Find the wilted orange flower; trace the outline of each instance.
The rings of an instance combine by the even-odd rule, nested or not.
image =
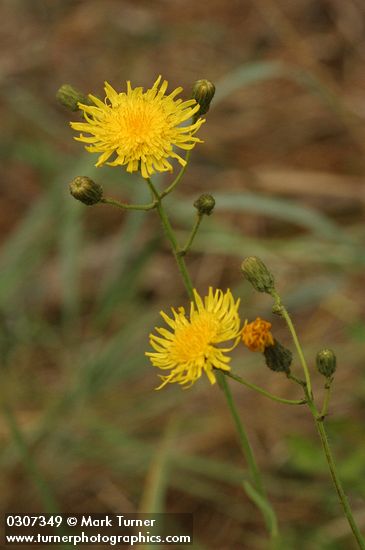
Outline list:
[[[258,317],[254,322],[248,323],[246,319],[244,326],[242,330],[242,338],[243,342],[251,351],[255,351],[264,352],[265,348],[273,345],[274,341],[273,337],[270,331],[271,327],[271,323],[262,319]]]

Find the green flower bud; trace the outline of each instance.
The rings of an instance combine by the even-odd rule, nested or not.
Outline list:
[[[332,377],[336,369],[336,357],[333,351],[329,349],[323,349],[317,353],[316,360],[316,365],[319,372],[324,376],[328,378]]]
[[[259,258],[252,256],[247,258],[242,262],[241,267],[244,276],[258,292],[262,292],[270,294],[274,291],[275,287],[274,277],[263,262]]]
[[[274,345],[265,348],[264,353],[266,365],[272,370],[276,372],[284,372],[288,374],[290,373],[290,368],[292,361],[292,352],[281,344],[274,338]]]
[[[196,102],[200,105],[200,109],[197,115],[202,115],[206,114],[209,110],[210,104],[214,96],[215,92],[215,87],[213,83],[208,80],[203,79],[195,82],[192,92],[192,98],[196,100]]]
[[[207,215],[209,216],[212,212],[215,206],[215,200],[213,196],[209,194],[202,194],[194,203],[194,207],[197,209],[199,214],[202,215]]]
[[[72,180],[69,186],[70,192],[73,197],[81,202],[86,205],[93,205],[101,201],[103,194],[103,189],[101,185],[95,182],[86,176],[78,176]]]
[[[63,105],[70,110],[75,112],[79,110],[78,103],[90,104],[89,99],[83,94],[79,91],[68,84],[63,84],[59,89],[56,95],[56,99]]]

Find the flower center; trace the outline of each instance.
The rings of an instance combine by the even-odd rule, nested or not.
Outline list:
[[[131,139],[134,139],[137,143],[141,143],[145,140],[147,140],[150,134],[153,127],[151,116],[146,116],[146,113],[141,114],[138,113],[130,115],[126,121],[126,128],[129,135]]]
[[[149,147],[159,144],[163,131],[167,126],[166,114],[156,105],[147,104],[144,100],[135,100],[127,108],[124,106],[120,108],[118,115],[118,133],[119,135],[118,140],[126,145],[135,152],[144,153],[139,149],[145,145]]]
[[[217,334],[219,328],[219,324],[212,313],[206,312],[200,314],[197,318],[192,320],[186,325],[178,329],[175,334],[175,340],[173,350],[173,354],[177,362],[200,361],[204,361],[210,354],[211,348]]]

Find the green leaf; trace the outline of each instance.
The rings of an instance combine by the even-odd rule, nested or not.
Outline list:
[[[264,517],[272,537],[278,537],[278,527],[275,513],[270,505],[268,500],[263,497],[252,485],[249,481],[243,481],[243,486],[245,491],[248,496],[256,505],[261,511]]]

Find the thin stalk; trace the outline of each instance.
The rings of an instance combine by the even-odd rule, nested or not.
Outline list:
[[[225,396],[227,404],[234,422],[243,454],[247,463],[251,478],[253,482],[254,486],[257,491],[264,499],[268,503],[266,491],[263,484],[260,471],[256,462],[248,437],[236,408],[233,397],[223,371],[217,372],[220,386]],[[277,529],[277,525],[272,531],[270,528],[270,522],[267,514],[263,511],[266,524],[269,530],[271,530],[271,536],[274,537],[278,536]]]
[[[292,322],[289,314],[284,306],[283,311],[283,315],[293,339],[304,373],[309,395],[312,396],[312,392],[311,381],[308,367],[301,347],[296,331]]]
[[[333,456],[330,448],[327,434],[322,419],[315,419],[317,429],[320,437],[332,478],[334,484],[340,501],[349,524],[360,549],[365,550],[365,541],[354,519],[351,508],[339,477]]]
[[[160,195],[161,199],[173,191],[173,190],[178,184],[181,180],[187,168],[189,161],[191,153],[191,151],[188,151],[186,155],[185,160],[186,164],[184,165],[175,179]]]
[[[218,377],[222,378],[222,387],[240,439],[241,447],[245,456],[256,491],[261,496],[265,506],[260,507],[264,516],[267,527],[273,542],[278,539],[278,531],[276,517],[267,498],[266,493],[261,478],[260,472],[257,465],[246,433],[241,422],[226,380],[220,371],[217,372]],[[191,300],[194,301],[193,285],[183,257],[179,252],[179,247],[171,224],[162,204],[162,199],[180,180],[185,171],[181,171],[178,177],[164,193],[159,194],[152,182],[150,178],[145,178],[155,200],[157,210],[166,236],[169,241],[182,278],[188,294]],[[196,232],[195,230],[193,237],[194,238]]]
[[[133,210],[147,211],[156,208],[157,205],[155,201],[151,202],[153,203],[145,204],[133,204],[123,203],[115,199],[103,197],[100,201],[100,203],[109,204],[117,207],[122,209]]]
[[[242,451],[246,459],[249,470],[256,489],[263,495],[266,494],[259,469],[256,463],[254,455],[248,439],[247,435],[237,411],[229,386],[224,376],[217,375],[219,376],[220,385],[223,390],[227,403],[229,409],[233,419],[239,439]]]
[[[284,318],[287,324],[288,328],[290,332],[295,346],[304,372],[308,393],[311,398],[313,397],[312,391],[311,380],[309,371],[304,355],[303,351],[301,346],[294,326],[290,316],[287,310],[283,304],[282,304],[280,296],[275,292],[271,293],[277,304],[281,306],[281,314]]]
[[[306,386],[306,382],[297,377],[290,372],[286,374],[286,375],[288,379],[292,380],[298,384],[302,387],[305,388]]]
[[[300,405],[308,403],[306,399],[298,400],[293,400],[282,398],[273,394],[254,384],[249,382],[234,374],[228,371],[223,371],[226,376],[259,393],[269,398],[274,401],[281,403],[292,405]]]
[[[195,222],[188,239],[184,247],[179,250],[178,253],[181,257],[187,254],[191,247],[194,239],[200,226],[201,222],[203,218],[203,214],[198,213]]]
[[[309,370],[294,326],[288,312],[282,303],[279,295],[274,291],[272,295],[277,305],[281,306],[281,314],[284,318],[291,334],[301,362],[305,376],[305,383],[291,374],[287,376],[302,386],[307,400],[307,404],[311,412],[315,422],[318,433],[320,437],[325,456],[338,496],[346,517],[356,540],[361,550],[365,550],[365,542],[353,516],[351,508],[341,483],[330,447],[326,431],[323,422],[328,410],[330,394],[331,380],[326,385],[326,393],[322,411],[319,413],[314,403]]]
[[[321,441],[325,456],[331,475],[334,484],[341,504],[351,529],[360,549],[365,550],[365,542],[353,516],[351,508],[340,479],[338,473],[334,458],[331,451],[323,420],[324,420],[323,415],[319,413],[311,398],[308,400],[308,404],[315,422],[318,433]],[[308,392],[307,395],[309,397]]]
[[[171,245],[172,250],[184,283],[190,299],[194,301],[193,285],[189,273],[188,273],[184,259],[179,253],[179,247],[172,227],[168,217],[162,204],[161,197],[150,179],[151,178],[145,178],[148,184],[156,201],[156,208],[160,218],[165,234]]]
[[[323,419],[327,416],[328,412],[330,398],[332,382],[334,380],[331,378],[326,381],[324,399],[322,409],[320,413],[321,418]]]

